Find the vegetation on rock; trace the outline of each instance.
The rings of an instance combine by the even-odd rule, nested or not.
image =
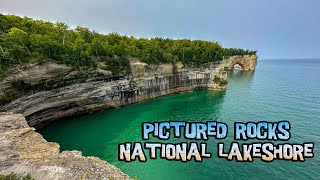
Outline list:
[[[0,180],[34,180],[34,178],[29,174],[26,175],[14,173],[15,172],[12,172],[8,175],[0,175]]]
[[[227,80],[220,77],[216,75],[215,77],[214,75],[213,82],[214,82],[220,86],[224,86],[228,84],[228,81]]]

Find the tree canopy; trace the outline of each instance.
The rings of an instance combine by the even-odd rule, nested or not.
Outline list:
[[[70,29],[68,25],[60,22],[54,23],[34,19],[27,17],[21,17],[13,15],[4,15],[0,14],[0,74],[9,68],[18,65],[34,61],[45,59],[51,59],[64,64],[77,67],[97,67],[96,59],[102,59],[106,60],[109,66],[128,66],[128,58],[139,58],[143,61],[150,64],[173,63],[177,61],[181,61],[186,64],[200,65],[207,62],[218,61],[228,56],[241,55],[254,55],[257,51],[229,48],[224,48],[217,42],[185,39],[153,38],[149,39],[145,38],[138,38],[130,37],[116,33],[112,33],[104,35],[83,27],[78,27],[74,29]]]

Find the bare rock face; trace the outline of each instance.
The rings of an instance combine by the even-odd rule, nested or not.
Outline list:
[[[30,128],[27,124],[23,115],[10,113],[0,113],[0,174],[10,174],[10,172],[23,173],[30,173],[35,179],[44,180],[42,179],[58,180],[101,179],[130,179],[128,176],[112,165],[95,157],[85,157],[78,151],[67,151],[59,152],[59,144],[46,141],[40,134],[36,132],[34,128]]]

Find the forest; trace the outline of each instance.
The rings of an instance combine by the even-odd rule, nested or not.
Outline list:
[[[139,58],[146,63],[150,64],[173,63],[177,61],[181,61],[185,64],[200,65],[204,63],[221,60],[230,56],[239,55],[255,55],[256,51],[233,48],[223,48],[218,42],[210,41],[183,39],[155,38],[136,38],[118,34],[119,33],[101,34],[84,27],[77,27],[74,29],[70,28],[67,24],[59,22],[55,23],[40,20],[36,20],[28,17],[21,17],[14,15],[6,15],[0,14],[0,76],[10,68],[25,64],[31,62],[48,59],[77,68],[82,67],[97,67],[97,60],[104,60],[111,70],[120,72],[128,66],[130,58]]]

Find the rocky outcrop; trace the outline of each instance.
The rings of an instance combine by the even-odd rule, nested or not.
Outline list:
[[[23,115],[8,113],[0,113],[0,174],[6,175],[11,172],[22,173],[29,173],[37,180],[49,179],[52,180],[64,180],[97,179],[130,179],[126,174],[122,173],[119,169],[112,165],[95,157],[85,157],[81,155],[81,152],[77,151],[67,151],[59,152],[59,144],[46,141],[40,134],[35,131],[35,129],[28,126]]]
[[[223,63],[226,69],[231,70],[233,69],[236,64],[240,65],[241,66],[241,70],[248,71],[256,70],[255,69],[257,62],[257,56],[253,55],[246,55],[244,56],[233,56],[228,59],[224,60]]]
[[[116,78],[112,77],[111,72],[99,68],[94,70],[75,70],[66,66],[57,64],[51,61],[47,61],[33,64],[13,70],[0,83],[0,111],[19,113],[23,114],[26,118],[29,125],[37,128],[42,126],[51,121],[71,116],[89,113],[107,108],[120,106],[145,101],[154,98],[178,92],[189,91],[200,88],[221,89],[225,89],[227,84],[223,83],[227,78],[227,74],[223,70],[230,61],[222,61],[204,64],[203,66],[199,67],[186,66],[178,62],[174,64],[150,65],[142,62],[137,59],[132,59],[130,64],[131,70],[131,77],[121,78]],[[247,57],[251,62],[251,57]],[[242,61],[245,61],[245,56]]]

